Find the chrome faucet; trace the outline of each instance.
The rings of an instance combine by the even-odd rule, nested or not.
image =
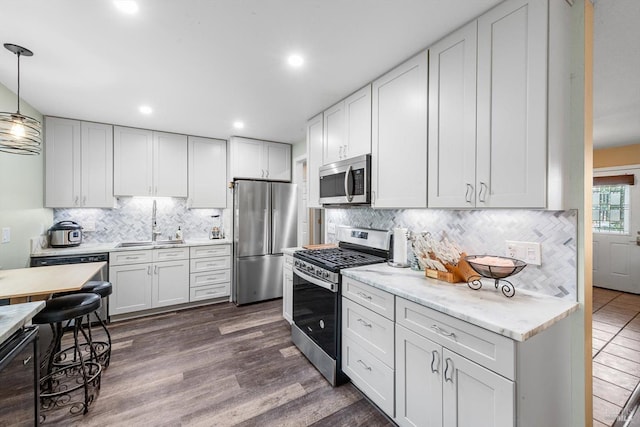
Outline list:
[[[162,233],[157,230],[157,206],[155,198],[153,201],[152,210],[152,233],[151,231],[152,236],[151,240],[155,243],[157,236],[161,234]]]

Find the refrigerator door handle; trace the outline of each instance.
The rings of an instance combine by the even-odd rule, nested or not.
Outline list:
[[[277,236],[279,231],[278,228],[278,221],[279,217],[278,210],[276,209],[272,209],[272,236]],[[271,242],[271,254],[276,254],[281,252],[281,248],[274,248],[276,239],[272,238],[270,244]]]

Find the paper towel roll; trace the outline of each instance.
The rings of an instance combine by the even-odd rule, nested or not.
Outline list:
[[[395,228],[393,231],[394,240],[393,251],[393,262],[397,264],[407,264],[407,228]]]

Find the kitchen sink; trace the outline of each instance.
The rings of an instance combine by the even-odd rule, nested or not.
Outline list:
[[[185,244],[184,240],[159,240],[157,241],[139,241],[121,242],[115,247],[118,248],[141,247],[149,247],[167,245],[176,245]]]

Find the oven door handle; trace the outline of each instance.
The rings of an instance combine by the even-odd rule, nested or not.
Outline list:
[[[336,284],[323,281],[316,278],[306,273],[299,270],[295,268],[294,273],[303,279],[313,284],[321,287],[325,289],[329,290],[334,293],[337,293],[338,289]]]

